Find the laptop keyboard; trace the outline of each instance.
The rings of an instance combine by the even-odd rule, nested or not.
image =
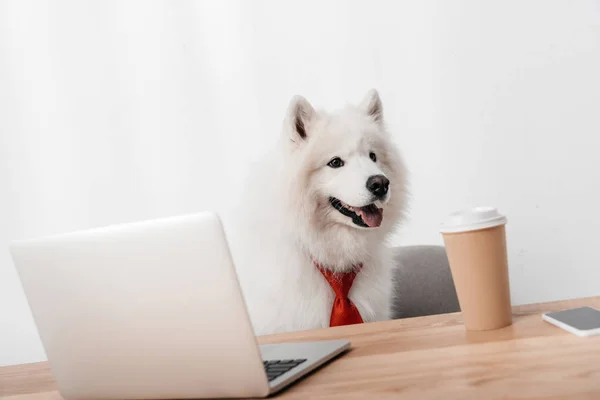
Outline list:
[[[264,366],[269,382],[275,379],[281,375],[287,372],[306,361],[306,359],[287,359],[285,360],[272,360],[264,361]]]

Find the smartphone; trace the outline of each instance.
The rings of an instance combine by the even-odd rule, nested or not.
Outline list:
[[[588,336],[600,334],[600,310],[592,307],[581,307],[563,311],[544,313],[542,319],[552,324],[578,336]]]

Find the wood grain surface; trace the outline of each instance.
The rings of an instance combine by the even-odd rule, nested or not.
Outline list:
[[[514,307],[514,325],[499,330],[483,332],[467,332],[458,313],[266,336],[258,338],[260,343],[274,343],[334,339],[350,339],[353,348],[348,353],[297,383],[276,397],[288,399],[495,399],[600,399],[600,336],[580,338],[542,321],[540,313],[588,305],[600,308],[600,297]],[[4,399],[61,400],[45,362],[0,368],[0,396]]]

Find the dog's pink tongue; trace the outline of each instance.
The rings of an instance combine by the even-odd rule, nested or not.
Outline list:
[[[360,215],[364,222],[370,227],[380,227],[383,217],[383,209],[377,207],[376,211],[360,209]]]

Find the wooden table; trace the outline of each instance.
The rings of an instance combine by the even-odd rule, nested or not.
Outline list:
[[[466,332],[458,313],[260,337],[259,342],[266,343],[346,338],[351,340],[353,348],[350,352],[281,393],[277,398],[294,399],[482,399],[600,399],[600,336],[580,338],[542,321],[540,313],[587,305],[600,308],[600,297],[514,307],[514,325],[500,330],[485,332]],[[3,399],[60,400],[46,362],[0,368],[0,394]]]

